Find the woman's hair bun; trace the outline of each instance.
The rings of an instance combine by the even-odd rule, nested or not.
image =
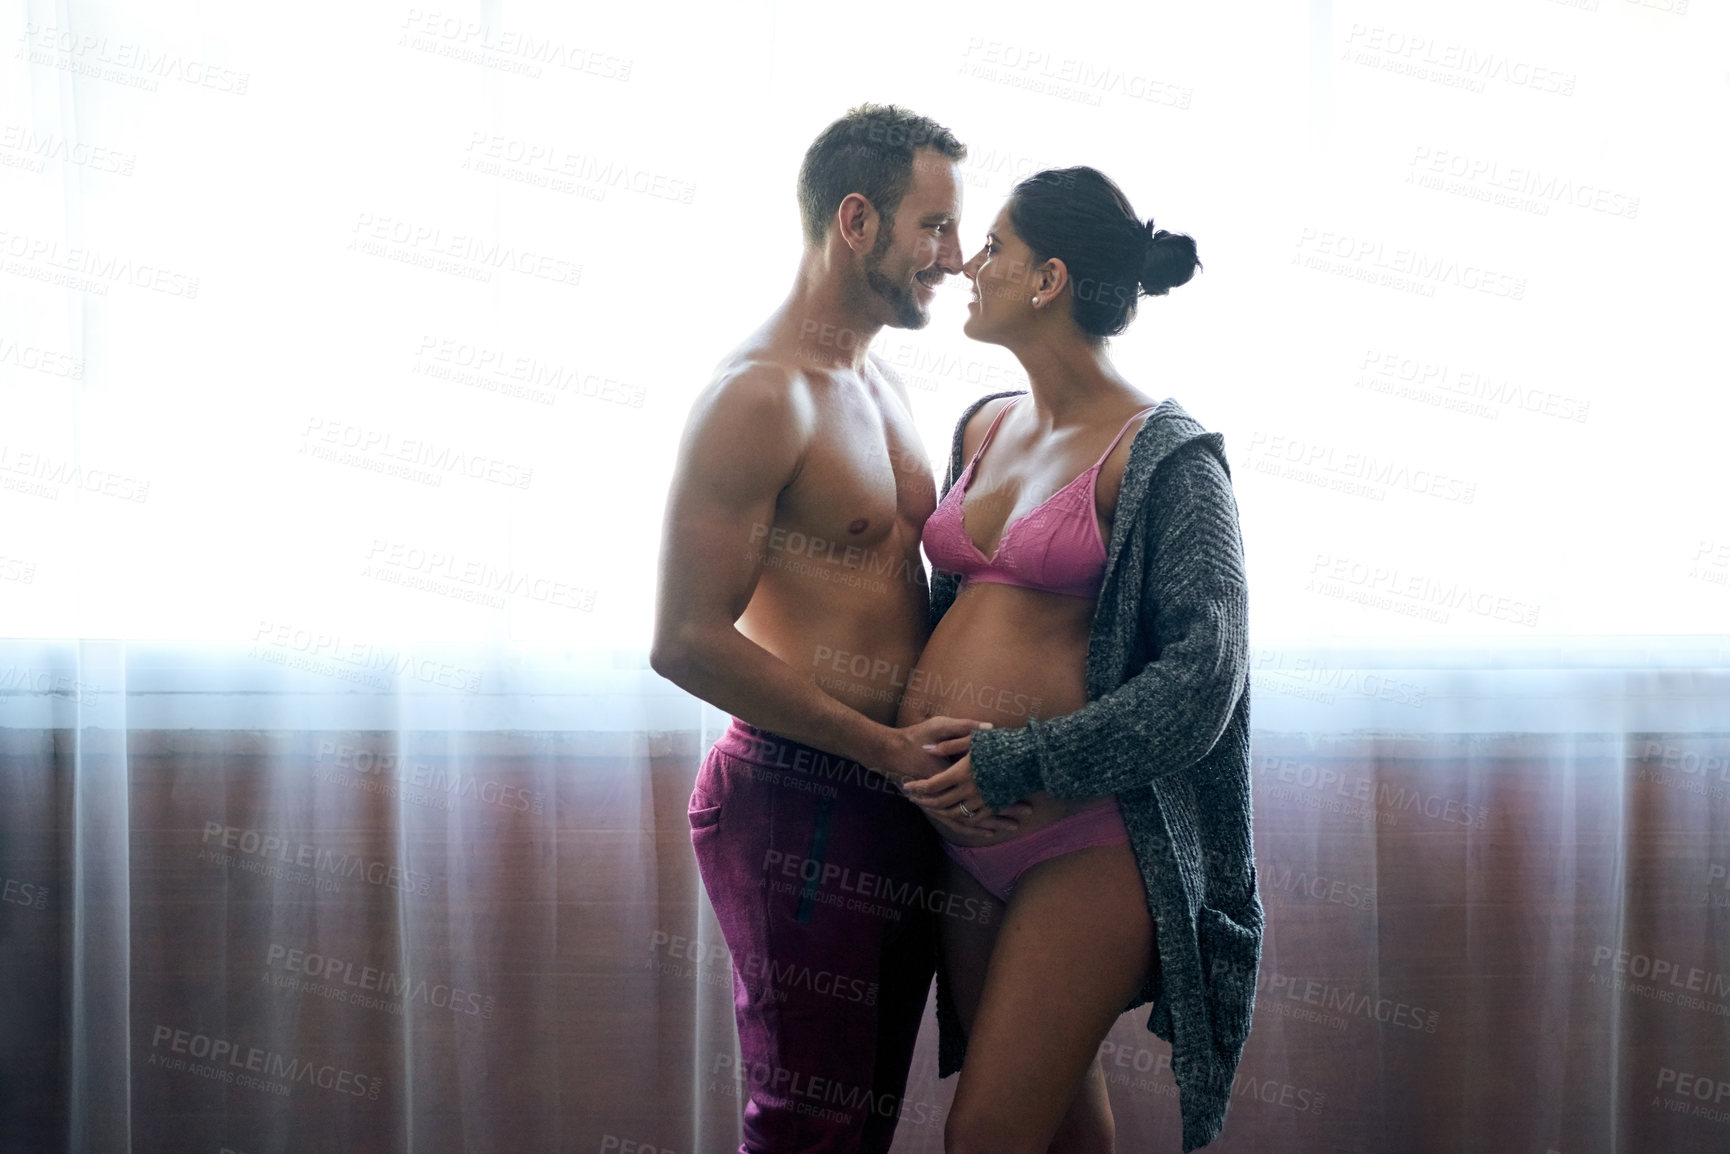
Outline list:
[[[1148,295],[1165,295],[1172,288],[1189,282],[1200,265],[1194,240],[1188,235],[1161,230],[1152,231],[1140,276],[1141,291]]]

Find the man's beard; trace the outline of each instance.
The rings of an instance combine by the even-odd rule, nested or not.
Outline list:
[[[865,277],[868,287],[889,304],[895,313],[894,327],[917,330],[929,323],[929,317],[911,290],[885,276],[879,271],[887,252],[887,244],[880,242],[876,250],[872,253],[865,266]]]

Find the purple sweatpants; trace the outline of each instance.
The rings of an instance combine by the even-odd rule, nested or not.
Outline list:
[[[897,1125],[908,1072],[935,967],[940,841],[915,805],[884,779],[858,764],[735,720],[702,762],[688,809],[699,872],[731,953],[741,1064],[733,1073],[745,1104],[741,1154],[887,1152]]]

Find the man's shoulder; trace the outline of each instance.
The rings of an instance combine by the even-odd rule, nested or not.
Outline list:
[[[807,383],[799,367],[773,357],[758,355],[734,355],[717,364],[710,381],[698,397],[699,406],[729,410],[743,408],[756,413],[792,418],[805,412],[809,401]]]

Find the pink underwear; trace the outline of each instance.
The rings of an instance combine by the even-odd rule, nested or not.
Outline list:
[[[1023,873],[1042,861],[1084,848],[1127,843],[1130,839],[1115,798],[1111,804],[1068,816],[1025,835],[1001,843],[977,847],[959,846],[944,840],[944,850],[986,889],[1006,903]]]

